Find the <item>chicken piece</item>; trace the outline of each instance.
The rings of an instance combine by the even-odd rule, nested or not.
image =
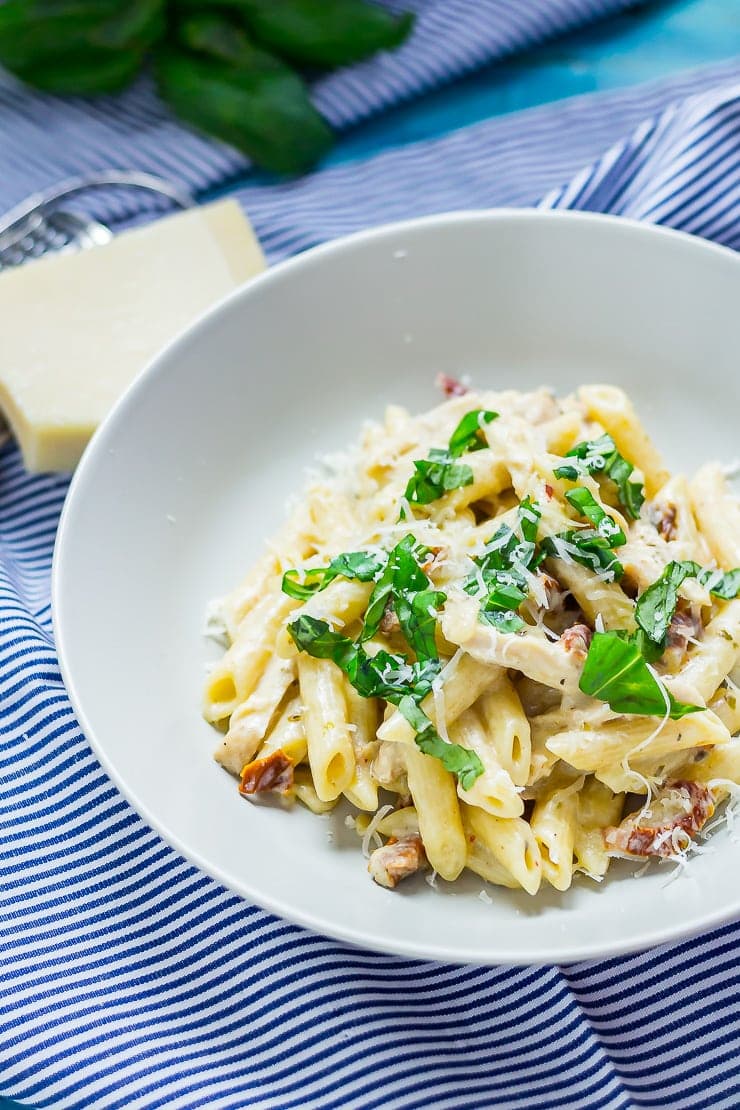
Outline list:
[[[375,883],[393,890],[399,882],[426,866],[426,857],[421,838],[418,834],[411,834],[399,838],[391,837],[384,846],[373,851],[368,862],[368,870]]]
[[[372,764],[372,775],[379,784],[386,789],[404,796],[408,794],[408,782],[406,772],[406,765],[403,755],[403,745],[389,741],[380,742]]]
[[[559,639],[565,650],[579,660],[585,660],[593,637],[592,631],[587,625],[580,623],[576,623],[563,631]]]
[[[647,812],[642,817],[640,812],[627,816],[618,827],[609,827],[604,830],[604,839],[607,849],[637,858],[658,857],[671,857],[687,847],[687,840],[692,839],[712,815],[715,808],[714,797],[705,784],[680,780],[668,784],[654,797]]]
[[[264,758],[255,760],[246,764],[242,770],[239,788],[240,793],[247,796],[268,791],[273,791],[284,795],[289,793],[293,786],[294,779],[293,764],[280,748]]]

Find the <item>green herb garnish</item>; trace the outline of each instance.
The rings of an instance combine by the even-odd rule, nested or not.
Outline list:
[[[331,630],[327,622],[304,615],[288,625],[288,631],[298,648],[317,658],[330,659],[344,672],[355,689],[364,697],[379,697],[396,705],[415,731],[415,740],[421,751],[438,759],[446,769],[457,775],[463,788],[467,789],[483,771],[483,765],[475,753],[461,746],[444,742],[418,704],[431,692],[433,682],[442,669],[439,659],[429,659],[411,663],[403,656],[381,651],[371,658],[360,643]]]
[[[405,489],[404,497],[411,504],[430,504],[452,490],[472,484],[474,477],[472,469],[467,464],[455,462],[464,454],[485,447],[485,438],[482,431],[482,426],[497,418],[497,413],[485,410],[473,410],[463,417],[452,434],[447,449],[431,448],[427,459],[414,461],[414,472]]]
[[[608,544],[612,548],[626,544],[626,536],[615,520],[610,516],[594,497],[590,490],[584,487],[578,487],[565,493],[565,498],[573,507],[593,524],[597,532]]]
[[[516,530],[507,525],[501,525],[486,545],[483,553],[473,560],[477,568],[463,583],[463,589],[480,600],[479,619],[503,632],[517,632],[526,625],[516,611],[527,598],[529,586],[526,573],[535,570],[545,556],[537,550],[536,538],[541,514],[538,506],[527,497],[519,505]]]
[[[312,103],[305,79],[317,70],[349,65],[380,51],[398,47],[409,35],[415,17],[409,13],[394,13],[377,4],[358,0],[8,0],[0,5],[0,63],[27,84],[61,95],[93,95],[117,92],[132,82],[150,61],[161,97],[186,122],[234,145],[266,169],[279,173],[302,173],[324,155],[333,142],[333,131]]]
[[[447,770],[456,775],[462,788],[467,791],[484,771],[482,762],[476,753],[459,745],[445,742],[436,731],[431,721],[412,697],[405,697],[398,704],[398,709],[416,732],[416,744],[423,753],[437,758]]]
[[[678,590],[687,577],[693,577],[712,594],[724,600],[729,600],[740,595],[740,567],[728,573],[703,567],[693,561],[671,561],[666,566],[658,579],[647,588],[638,598],[635,609],[636,621],[649,641],[657,649],[659,656],[665,649],[668,630],[676,610],[678,599]]]
[[[344,553],[332,560],[328,566],[301,571],[293,569],[284,573],[282,581],[282,591],[295,599],[304,600],[323,590],[338,576],[366,582],[375,580],[385,567],[387,560],[386,556],[365,551]]]
[[[578,685],[583,693],[607,702],[616,713],[661,716],[668,710],[671,719],[679,719],[690,713],[702,711],[703,707],[684,704],[675,700],[667,689],[650,668],[641,651],[637,640],[623,631],[595,632]]]
[[[594,529],[570,530],[545,538],[541,542],[541,548],[546,554],[565,561],[569,558],[593,571],[606,581],[615,581],[622,577],[624,568],[612,550],[608,541]]]
[[[415,729],[417,743],[421,751],[439,758],[445,767],[470,785],[484,769],[475,753],[443,741],[418,705],[429,693],[442,668],[436,644],[437,614],[447,595],[433,588],[420,563],[430,552],[411,535],[406,535],[385,557],[367,552],[353,552],[338,556],[328,566],[312,572],[314,579],[297,585],[289,576],[287,592],[296,597],[295,589],[308,590],[308,596],[325,586],[329,580],[339,575],[375,581],[359,637],[355,640],[331,629],[328,622],[303,614],[287,626],[297,648],[317,658],[330,659],[343,671],[354,688],[365,698],[378,697],[398,706]],[[395,612],[404,636],[416,658],[412,661],[404,655],[381,650],[371,655],[363,646],[377,631],[384,614],[389,607]]]
[[[554,470],[555,477],[576,481],[583,473],[609,478],[615,484],[620,503],[628,515],[633,519],[638,519],[640,511],[645,499],[644,489],[641,483],[630,481],[634,466],[619,453],[610,435],[606,434],[597,440],[581,442],[568,451],[565,457],[572,459],[573,463],[562,465]]]

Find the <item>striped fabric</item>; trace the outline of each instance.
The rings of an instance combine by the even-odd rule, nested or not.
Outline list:
[[[727,926],[697,940],[635,956],[560,968],[463,968],[401,959],[353,949],[302,930],[241,901],[174,853],[139,819],[104,775],[74,720],[57,668],[50,626],[49,575],[55,529],[67,486],[62,477],[25,475],[15,448],[7,443],[0,455],[0,1093],[36,1107],[125,1110],[161,1107],[276,1110],[551,1110],[733,1110],[740,1105],[740,925]],[[644,89],[538,109],[277,188],[248,186],[240,191],[274,259],[331,236],[389,218],[462,206],[536,203],[612,210],[697,231],[737,246],[740,223],[740,67],[726,65]],[[13,152],[24,134],[23,171],[38,186],[48,150],[35,131],[37,106],[15,95]],[[230,153],[202,144],[201,183],[229,172]],[[110,119],[85,120],[77,105],[79,134],[97,133],[94,157],[103,165]],[[137,214],[114,200],[108,212],[123,222]],[[73,158],[57,152],[56,173],[79,169]],[[17,199],[19,176],[0,183],[7,201]],[[185,144],[188,184],[199,160]]]
[[[174,121],[155,96],[151,82],[144,77],[122,96],[88,100],[33,94],[12,79],[0,80],[0,135],[2,139],[0,209],[9,208],[37,190],[75,174],[112,166],[161,174],[195,192],[225,184],[248,168],[245,159],[231,148],[202,138]],[[333,126],[340,130],[367,118],[386,107],[401,102],[496,60],[598,19],[630,9],[638,0],[477,0],[388,0],[389,7],[418,13],[413,36],[400,49],[320,79],[314,86],[314,101]],[[141,211],[154,213],[161,210],[161,201],[129,192],[109,195],[99,208],[93,198],[91,215],[117,219]]]

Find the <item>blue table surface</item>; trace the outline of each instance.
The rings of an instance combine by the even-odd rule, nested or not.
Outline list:
[[[654,0],[649,4],[489,67],[473,75],[408,104],[389,111],[340,138],[327,162],[333,164],[361,159],[390,148],[433,137],[483,119],[580,94],[617,88],[661,78],[676,72],[727,59],[740,52],[740,3],[736,0]],[[0,1095],[0,1110],[21,1110],[20,1104]]]

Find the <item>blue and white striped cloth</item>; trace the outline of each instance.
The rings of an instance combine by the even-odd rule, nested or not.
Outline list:
[[[68,483],[56,476],[29,477],[10,443],[0,451],[0,1092],[37,1107],[124,1110],[160,1107],[277,1110],[515,1110],[723,1110],[740,1107],[740,925],[728,926],[700,939],[626,958],[559,968],[491,969],[422,963],[353,949],[306,932],[241,901],[176,855],[134,813],[102,772],[73,717],[57,668],[50,628],[49,573],[55,528]],[[335,235],[383,220],[458,207],[535,204],[600,209],[660,221],[740,247],[740,61],[636,90],[536,109],[281,186],[248,185],[238,190],[274,260]],[[106,106],[55,102],[9,88],[0,99],[2,206],[66,174],[108,162],[174,174],[195,189],[225,182],[244,167],[232,152],[188,135],[161,115],[145,86]],[[357,83],[345,122],[539,36],[623,4],[562,0],[523,5],[438,0],[423,7],[415,54],[408,45],[409,83],[388,58],[369,63],[361,86],[355,73],[329,78],[320,92],[340,108],[344,80]],[[121,224],[148,214],[112,192],[96,213]],[[443,66],[437,46],[424,53],[424,27],[448,18],[449,57]],[[475,12],[475,35],[456,24]]]

